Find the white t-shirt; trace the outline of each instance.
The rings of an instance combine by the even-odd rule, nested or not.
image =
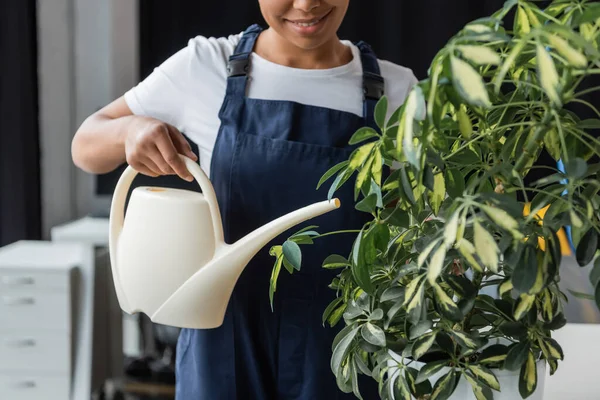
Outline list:
[[[210,176],[210,166],[212,154],[220,125],[218,114],[225,96],[227,81],[226,65],[229,57],[233,52],[241,37],[241,33],[229,37],[213,38],[199,36],[189,40],[188,44],[158,67],[144,80],[125,94],[125,100],[133,113],[155,118],[174,126],[186,135],[198,145],[201,168]],[[273,63],[252,52],[250,60],[251,69],[248,84],[248,97],[261,99],[293,101],[309,105],[325,107],[362,115],[363,111],[362,68],[359,49],[349,41],[342,42],[351,47],[354,58],[350,63],[336,68],[315,70],[292,68]],[[388,116],[403,103],[410,89],[417,81],[411,69],[386,61],[379,60],[381,73],[385,81],[385,92],[389,102]]]

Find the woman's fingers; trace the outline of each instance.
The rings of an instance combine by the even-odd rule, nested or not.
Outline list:
[[[179,155],[171,139],[171,135],[167,131],[165,135],[159,136],[156,142],[156,145],[162,156],[162,158],[175,173],[184,180],[191,182],[193,179],[184,162]],[[164,168],[160,163],[158,167]]]
[[[185,138],[174,126],[168,125],[170,137],[177,151],[181,154],[185,155],[195,161],[199,160],[198,159],[197,155],[193,153],[192,149],[189,143]]]

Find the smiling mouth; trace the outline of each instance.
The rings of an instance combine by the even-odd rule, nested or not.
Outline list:
[[[311,19],[309,20],[286,20],[289,22],[299,27],[310,27],[314,26],[318,24],[326,18],[330,14],[332,10],[331,10],[327,12],[327,13],[320,17]]]

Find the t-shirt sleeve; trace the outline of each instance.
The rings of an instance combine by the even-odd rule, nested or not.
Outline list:
[[[380,61],[381,72],[385,81],[385,92],[388,99],[388,118],[405,102],[412,89],[418,82],[418,80],[412,70],[406,67],[392,63],[388,61]]]
[[[239,35],[232,35],[228,37],[212,38],[198,36],[189,40],[186,46],[178,51],[158,66],[144,79],[124,94],[125,101],[135,115],[141,115],[155,118],[168,123],[181,129],[181,125],[190,104],[198,105],[198,96],[206,96],[208,111],[213,111],[214,106],[209,99],[218,99],[226,88],[226,64],[229,56],[233,51],[239,39]],[[195,101],[189,101],[195,95]],[[195,112],[203,112],[196,108]]]

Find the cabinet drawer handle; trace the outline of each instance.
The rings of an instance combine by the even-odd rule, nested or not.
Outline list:
[[[23,277],[8,277],[4,276],[6,277],[2,277],[2,283],[9,286],[21,286],[32,285],[36,282],[35,281],[32,277],[21,276]]]
[[[5,296],[3,299],[4,303],[8,306],[33,305],[35,303],[35,299],[31,297],[11,297]]]
[[[20,389],[31,389],[36,387],[36,382],[34,381],[22,381],[15,384],[14,385],[15,388]]]
[[[6,342],[8,347],[16,348],[20,348],[33,347],[36,345],[36,341],[32,339],[21,339],[17,340],[9,340]]]

